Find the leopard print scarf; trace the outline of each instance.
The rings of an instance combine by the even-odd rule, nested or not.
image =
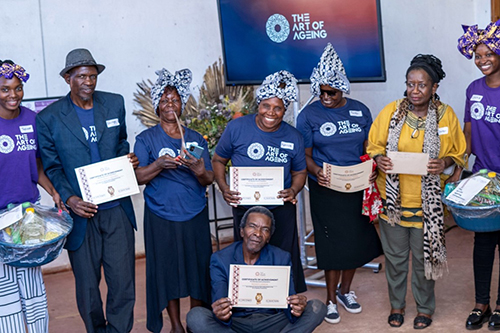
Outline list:
[[[444,233],[444,214],[441,200],[440,175],[427,174],[421,177],[421,193],[423,217],[423,241],[425,274],[426,278],[435,280],[442,276],[445,268],[447,267],[445,242]],[[423,153],[428,153],[430,158],[438,158],[440,147],[440,141],[438,131],[438,107],[446,107],[438,101],[434,102],[430,101],[428,112],[426,119],[423,148]],[[399,188],[399,174],[386,174],[386,192],[387,214],[390,225],[399,224],[401,215],[401,198]],[[386,151],[398,151],[398,144],[402,128],[409,110],[410,101],[406,98],[401,100],[390,122]]]

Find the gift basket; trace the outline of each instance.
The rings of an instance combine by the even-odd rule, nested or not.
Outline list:
[[[443,202],[451,212],[457,225],[464,229],[476,232],[488,232],[500,230],[500,174],[483,169],[468,178],[462,180],[458,182],[447,184],[443,195]]]
[[[46,264],[57,258],[61,252],[66,238],[73,226],[73,221],[69,214],[58,209],[27,203],[20,205],[11,205],[5,210],[0,211],[0,218],[14,220],[9,226],[0,231],[0,262],[13,266],[22,267],[32,267]]]

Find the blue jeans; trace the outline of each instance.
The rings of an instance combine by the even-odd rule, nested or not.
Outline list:
[[[312,332],[315,328],[321,324],[326,314],[326,306],[320,301],[315,299],[307,302],[307,305],[302,314],[295,323],[291,323],[283,311],[276,314],[267,314],[257,313],[243,317],[232,317],[232,325],[225,325],[217,321],[214,316],[211,310],[201,307],[195,307],[188,313],[186,319],[188,328],[194,333],[201,332],[254,332],[263,333],[267,332],[271,333],[280,332]]]

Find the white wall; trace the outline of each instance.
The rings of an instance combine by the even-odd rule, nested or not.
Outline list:
[[[120,1],[92,0],[71,1],[55,0],[1,0],[2,6],[0,13],[0,59],[10,58],[24,66],[31,75],[31,80],[25,85],[25,98],[65,95],[69,89],[58,73],[64,66],[66,53],[74,48],[83,47],[90,49],[97,61],[107,66],[106,70],[99,76],[98,89],[122,94],[126,101],[129,141],[133,147],[135,137],[144,128],[131,112],[137,107],[133,102],[133,94],[136,90],[136,83],[144,79],[156,79],[154,71],[163,67],[172,70],[189,67],[193,72],[193,84],[196,97],[205,69],[222,55],[216,0],[187,0],[183,1],[165,0],[124,0]],[[480,76],[472,61],[468,61],[456,49],[456,41],[462,33],[461,24],[478,24],[482,28],[490,22],[490,0],[381,0],[381,5],[387,79],[385,83],[357,83],[352,85],[351,97],[361,100],[371,109],[374,117],[388,103],[402,96],[404,89],[404,75],[412,57],[419,53],[432,53],[441,59],[447,76],[442,82],[438,92],[444,102],[450,104],[462,120],[465,88],[472,80]],[[142,227],[143,207],[142,195],[138,195],[133,198],[138,221]],[[140,254],[144,249],[141,226],[136,236],[136,249]],[[303,102],[309,98],[309,86],[301,86],[301,98]],[[68,264],[65,256],[53,263],[51,267]],[[44,203],[50,203],[50,199],[45,195]]]

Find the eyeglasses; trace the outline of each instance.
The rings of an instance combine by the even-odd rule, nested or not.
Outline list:
[[[424,122],[423,118],[422,117],[418,117],[416,126],[411,135],[412,140],[413,139],[417,139],[419,136],[420,131],[419,128],[423,126]]]
[[[320,89],[320,95],[324,95],[325,93],[330,97],[332,97],[336,95],[337,94],[337,90],[326,90]]]

